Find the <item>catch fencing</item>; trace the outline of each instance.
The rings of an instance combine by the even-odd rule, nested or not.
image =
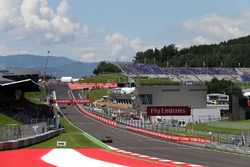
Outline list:
[[[32,121],[34,123],[23,125],[10,125],[2,127],[0,127],[0,141],[6,141],[15,140],[23,138],[25,138],[41,134],[45,133],[51,130],[57,129],[56,122],[58,122],[54,119],[50,119],[42,122]]]
[[[223,144],[236,146],[240,147],[242,146],[246,147],[250,147],[250,130],[243,130],[241,134],[235,134],[219,133],[215,132],[203,131],[192,129],[188,129],[184,127],[178,126],[171,126],[168,122],[164,123],[154,123],[154,124],[142,122],[141,120],[129,119],[125,119],[121,117],[117,117],[115,118],[110,115],[112,114],[108,114],[104,111],[102,112],[98,112],[89,107],[89,108],[86,109],[91,113],[100,117],[108,119],[114,121],[118,123],[117,125],[122,127],[129,126],[138,128],[148,130],[165,134],[182,135],[185,133],[187,133],[194,136],[199,136],[207,138],[213,143]]]

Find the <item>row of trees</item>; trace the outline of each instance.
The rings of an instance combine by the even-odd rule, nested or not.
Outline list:
[[[221,66],[226,67],[250,67],[250,36],[246,36],[241,38],[230,40],[226,42],[222,42],[219,44],[204,45],[194,46],[188,48],[184,48],[179,50],[174,44],[168,46],[164,46],[164,47],[160,49],[154,48],[156,49],[149,49],[143,52],[138,52],[135,56],[133,61],[136,63],[153,63],[159,66],[171,66],[180,67],[184,66],[197,67],[207,66],[212,67],[217,67]]]
[[[118,67],[111,63],[108,63],[104,61],[101,61],[98,66],[94,69],[93,73],[96,75],[103,73],[120,73],[121,71]]]
[[[206,83],[207,87],[207,93],[217,93],[226,94],[228,95],[233,93],[236,94],[241,94],[241,90],[239,86],[237,86],[234,82],[222,79],[223,80],[218,80],[217,78],[213,78],[211,81]]]

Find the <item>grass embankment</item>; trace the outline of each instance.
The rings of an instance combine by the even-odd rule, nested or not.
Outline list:
[[[96,148],[101,147],[99,143],[98,145],[98,142],[94,141],[85,133],[81,131],[72,125],[68,120],[63,117],[61,117],[60,122],[61,120],[61,125],[64,127],[65,131],[65,133],[50,139],[44,142],[34,145],[30,146],[33,148],[58,148],[57,145],[57,141],[66,141],[66,148]],[[29,92],[25,93],[25,98],[33,103],[38,104],[43,104],[43,103],[40,99],[43,97],[45,97],[45,89],[41,89],[41,91],[39,92]]]
[[[233,83],[235,84],[235,85],[243,89],[249,89],[250,87],[250,82],[248,82],[244,81],[244,82],[237,81]]]
[[[205,124],[196,124],[193,126],[194,130],[198,130],[202,131],[211,132],[223,133],[232,134],[242,134],[242,130],[244,132],[250,131],[250,120],[245,120],[243,121],[219,121],[211,123]],[[192,129],[192,125],[189,125],[185,128],[189,129]]]
[[[61,123],[62,125],[65,129],[65,133],[62,134],[58,136],[44,142],[31,146],[33,148],[58,148],[57,145],[57,141],[66,141],[66,148],[100,148],[101,146],[102,145],[97,143],[99,142],[94,141],[88,137],[89,136],[85,133],[76,128],[71,124],[63,117],[61,117]]]
[[[14,125],[19,124],[20,126],[21,123],[5,115],[0,113],[0,128],[5,127],[3,126],[13,125],[16,124]],[[0,142],[3,138],[3,131],[0,130]]]
[[[0,114],[0,127],[1,127],[13,124],[21,124],[21,123],[3,114]]]
[[[67,145],[66,147],[69,148],[98,148],[102,147],[105,148],[105,146],[101,144],[102,143],[94,140],[96,139],[93,139],[87,134],[81,131],[68,122],[64,117],[61,117],[61,124],[65,129],[65,133],[62,134],[58,136],[44,142],[34,145],[30,146],[33,148],[57,148],[57,141],[66,141]],[[42,104],[44,103],[40,100],[45,94],[45,90],[43,89],[39,92],[26,92],[25,94],[25,98],[31,102],[35,104]],[[5,126],[11,124],[21,124],[21,123],[2,114],[0,114],[0,127]]]
[[[116,82],[117,83],[124,82],[128,79],[127,78],[126,76],[121,74],[116,73],[114,74],[102,74],[85,78],[81,80],[81,82],[85,82],[100,83]],[[100,99],[104,96],[108,95],[108,93],[110,89],[102,88],[98,89],[96,89],[89,91],[84,91],[83,93],[83,97],[88,97],[94,100],[95,101]]]
[[[108,93],[110,89],[106,89],[102,88],[103,89],[96,89],[89,92],[89,98],[93,99],[93,101],[99,100],[100,99],[104,96],[108,95]]]
[[[117,73],[113,73],[115,74],[100,74],[95,76],[87,77],[82,79],[81,82],[85,82],[100,83],[114,82],[118,83],[123,82],[128,79],[127,78],[125,75],[124,75]]]
[[[180,85],[181,83],[177,81],[172,81],[168,79],[152,78],[134,78],[135,82],[136,83],[142,85]]]
[[[25,99],[26,99],[32,103],[39,105],[40,104],[44,104],[44,102],[40,100],[45,97],[46,97],[46,93],[44,88],[41,88],[39,92],[25,92],[24,95]]]

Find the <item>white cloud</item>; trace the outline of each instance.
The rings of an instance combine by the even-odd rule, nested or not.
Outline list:
[[[139,50],[137,51],[141,50],[142,43],[143,43],[141,39],[140,38],[136,38],[130,41],[130,46],[135,50]]]
[[[88,35],[88,27],[80,25],[80,23],[74,21],[69,17],[67,16],[70,8],[66,0],[62,0],[56,10],[52,9],[48,4],[48,0],[7,0],[0,0],[0,9],[1,13],[0,18],[0,30],[9,33],[18,39],[31,39],[37,42],[53,43],[58,43],[70,41],[80,37]]]
[[[185,21],[183,24],[184,27],[189,33],[198,34],[196,37],[193,37],[193,44],[215,43],[233,38],[235,38],[243,36],[250,34],[250,12],[245,12],[233,17],[230,17],[220,16],[216,14],[205,15],[205,16],[195,19],[190,19]]]
[[[96,53],[90,52],[89,53],[85,53],[79,56],[78,59],[79,60],[80,58],[80,61],[87,62],[93,62],[100,61],[96,58],[98,57],[94,54]]]
[[[128,38],[125,36],[119,33],[113,33],[115,34],[110,34],[106,35],[104,44],[106,48],[107,51],[106,51],[110,56],[111,59],[117,59],[119,57],[124,54],[125,49],[131,49],[127,47],[127,46],[129,42]],[[129,56],[128,54],[127,56]],[[112,60],[114,61],[116,60]]]
[[[124,49],[123,45],[119,44],[113,44],[111,47],[111,54],[114,56],[121,51],[122,51],[123,47]]]
[[[27,51],[21,50],[15,50],[6,46],[2,44],[0,44],[0,56],[12,55],[19,54],[23,54],[27,53]]]
[[[107,44],[122,43],[129,41],[128,40],[128,38],[123,35],[119,33],[115,33],[111,35],[110,34],[105,37],[105,40]]]
[[[151,48],[154,46],[150,45],[150,46],[145,44],[142,39],[138,38],[129,39],[129,38],[124,35],[120,33],[112,33],[114,34],[110,34],[106,35],[104,45],[105,43],[107,56],[108,54],[111,61],[117,61],[115,60],[122,61],[131,61],[135,55],[135,53],[139,51],[143,51],[149,48]],[[104,59],[107,59],[107,57],[104,57]]]
[[[196,36],[198,37],[194,38],[193,42],[194,40],[194,44],[211,44],[212,42],[211,41],[207,39],[202,36]]]
[[[130,46],[132,47],[134,51],[144,51],[148,49],[151,49],[156,47],[158,46],[153,45],[149,45],[145,44],[143,40],[139,38],[134,38],[136,39],[132,39],[130,42]]]
[[[70,8],[67,1],[66,0],[62,0],[64,1],[61,1],[57,9],[57,13],[61,15],[64,15],[68,13],[70,9]]]

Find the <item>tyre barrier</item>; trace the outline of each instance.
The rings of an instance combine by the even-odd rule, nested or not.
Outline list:
[[[49,139],[58,135],[64,132],[64,129],[62,128],[57,130],[52,130],[41,134],[25,138],[15,140],[5,141],[0,142],[0,151],[21,148],[31,145],[36,144]]]
[[[140,133],[145,135],[149,135],[155,137],[163,139],[170,141],[177,142],[188,143],[207,144],[211,143],[209,139],[200,137],[184,136],[175,135],[169,134],[165,134],[148,130],[137,128],[134,127],[121,125],[116,122],[96,115],[92,113],[91,113],[78,104],[77,105],[78,109],[85,114],[93,118],[102,122],[110,125],[116,127],[121,127],[124,129],[135,132]]]

